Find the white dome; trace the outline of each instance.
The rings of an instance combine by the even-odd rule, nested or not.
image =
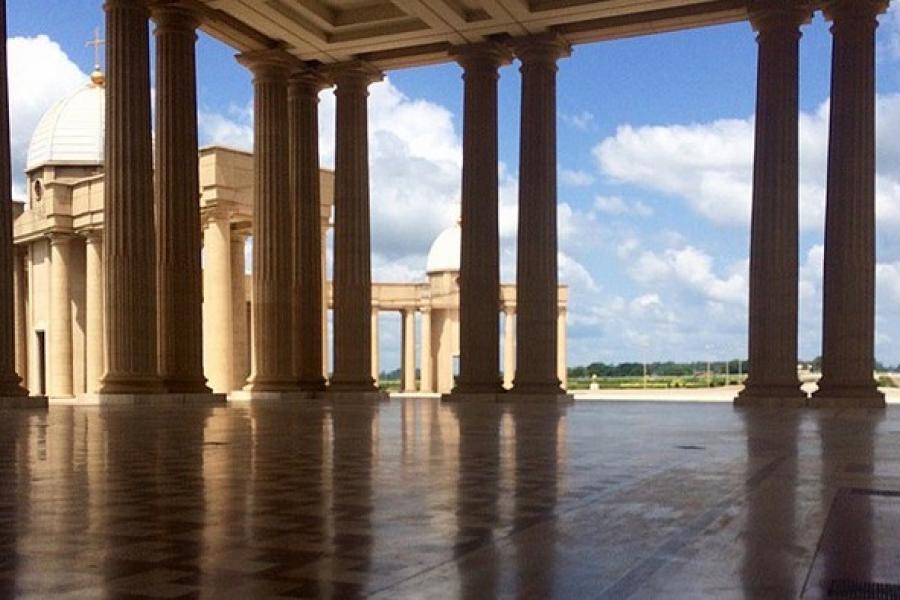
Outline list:
[[[458,223],[453,226],[446,229],[440,233],[433,243],[428,254],[426,269],[427,274],[443,272],[459,272],[460,268],[461,242],[461,225]]]
[[[105,87],[91,83],[57,102],[40,120],[32,136],[27,156],[26,171],[48,164],[57,164],[98,165],[103,163],[104,153],[105,105]]]

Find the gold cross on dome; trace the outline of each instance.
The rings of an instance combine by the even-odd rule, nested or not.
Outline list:
[[[86,42],[85,47],[94,47],[95,61],[95,68],[100,68],[100,48],[105,45],[106,41],[100,37],[100,32],[99,28],[95,28],[95,35],[93,40]]]

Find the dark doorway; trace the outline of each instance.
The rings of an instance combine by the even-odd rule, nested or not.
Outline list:
[[[38,377],[39,395],[45,396],[47,392],[46,387],[46,346],[45,331],[36,331],[37,341],[38,373]]]

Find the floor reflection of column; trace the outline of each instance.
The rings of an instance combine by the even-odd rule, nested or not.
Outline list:
[[[743,412],[747,452],[745,486],[747,505],[746,523],[740,537],[745,543],[741,571],[742,591],[750,597],[797,598],[804,582],[796,576],[804,571],[799,566],[796,551],[796,529],[798,525],[796,514],[798,463],[798,436],[802,412],[790,409],[780,410],[776,413],[759,409]]]
[[[374,519],[374,508],[372,494],[372,481],[374,430],[378,407],[359,405],[352,407],[337,407],[331,412],[333,435],[332,458],[333,462],[331,485],[333,492],[333,534],[330,539],[332,552],[323,559],[322,572],[327,573],[319,585],[330,584],[331,588],[323,591],[326,597],[347,597],[364,595],[370,582],[373,553],[373,542],[380,534]],[[352,564],[352,574],[347,571]]]
[[[850,413],[846,411],[834,414],[829,411],[817,415],[821,445],[821,507],[831,507],[822,524],[823,533],[810,574],[806,592],[809,597],[855,597],[850,595],[829,595],[830,588],[876,581],[890,581],[884,578],[895,574],[895,559],[876,555],[880,536],[891,529],[875,522],[874,496],[867,492],[874,488],[875,452],[875,438],[879,423],[886,416],[880,411]],[[878,569],[879,565],[891,565],[888,569]]]
[[[0,452],[5,458],[0,464],[0,514],[3,521],[13,524],[0,527],[0,547],[3,559],[3,571],[10,576],[0,578],[0,597],[11,598],[22,593],[23,585],[19,582],[28,578],[43,580],[45,566],[40,561],[28,560],[27,548],[32,545],[32,527],[41,525],[32,516],[32,507],[45,500],[41,495],[41,490],[53,492],[52,488],[34,484],[33,465],[37,462],[33,450],[35,432],[46,432],[46,413],[10,413],[5,414],[0,424]]]
[[[512,579],[518,583],[517,597],[540,598],[553,598],[556,585],[556,552],[557,536],[555,514],[558,495],[558,443],[559,423],[566,409],[555,406],[527,406],[511,406],[509,410],[515,426],[515,476],[513,530],[517,532],[514,541],[514,552],[516,563],[516,576]]]
[[[457,531],[454,553],[460,585],[460,598],[479,597],[489,598],[498,596],[500,552],[495,545],[495,536],[499,523],[500,442],[499,423],[500,411],[496,405],[481,406],[474,403],[462,403],[454,405],[459,425],[459,456],[457,490]],[[462,560],[463,556],[476,551],[478,568],[473,568],[473,560]]]

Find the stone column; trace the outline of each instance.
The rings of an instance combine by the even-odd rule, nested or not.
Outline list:
[[[230,270],[231,288],[230,292],[232,316],[231,322],[232,336],[232,376],[230,390],[240,390],[248,378],[250,371],[250,360],[249,351],[250,341],[247,312],[245,250],[247,236],[245,233],[232,231],[230,242]]]
[[[875,36],[878,14],[887,9],[888,0],[832,0],[824,5],[825,15],[832,20],[833,52],[823,291],[823,326],[822,379],[812,401],[817,405],[884,407],[884,395],[878,391],[874,380],[875,270]]]
[[[327,238],[328,224],[322,226],[321,237],[321,244],[322,254],[321,258],[322,288],[322,320],[321,324],[322,332],[322,372],[327,381],[329,370],[329,358],[330,346],[328,320],[329,302],[326,253],[327,251]]]
[[[503,374],[504,386],[508,389],[512,388],[514,379],[516,351],[515,347],[516,321],[515,311],[514,307],[508,306],[504,307],[505,314],[504,333],[504,369]]]
[[[402,377],[401,388],[402,392],[416,392],[416,386],[415,336],[415,321],[416,313],[415,309],[404,309],[402,312],[402,358],[401,373]]]
[[[164,1],[153,4],[152,16],[156,24],[156,210],[158,245],[159,322],[159,370],[163,385],[170,393],[210,393],[203,372],[201,237],[199,206],[197,104],[195,51],[197,19],[193,12],[176,1]]]
[[[433,382],[433,367],[431,337],[431,312],[430,308],[423,308],[421,312],[420,372],[420,391],[426,393],[431,393],[434,391]]]
[[[557,272],[556,101],[556,61],[570,52],[568,44],[554,34],[527,37],[517,45],[517,54],[521,61],[522,90],[517,278],[517,325],[516,372],[513,391],[519,394],[562,394],[556,372],[558,276]]]
[[[85,237],[86,241],[85,245],[86,255],[85,263],[86,281],[86,338],[87,342],[85,355],[86,369],[86,393],[95,393],[100,389],[100,385],[104,372],[104,366],[103,269],[103,244],[101,230],[90,230]]]
[[[379,337],[379,309],[373,306],[371,313],[370,327],[371,335],[371,375],[375,386],[378,386],[380,375],[380,363],[379,359],[380,355]]]
[[[253,250],[253,289],[252,310],[254,351],[250,378],[245,389],[252,392],[284,392],[296,390],[293,362],[291,285],[292,277],[291,207],[289,199],[287,80],[292,61],[289,55],[280,49],[241,54],[239,60],[253,72],[255,101],[254,127],[255,139]]]
[[[50,238],[51,257],[50,268],[50,283],[49,338],[48,342],[49,366],[48,396],[58,398],[70,398],[74,396],[73,377],[73,351],[71,289],[70,281],[71,255],[71,236],[67,234],[52,234]]]
[[[367,86],[383,77],[381,73],[365,63],[355,62],[334,70],[336,105],[335,214],[334,267],[334,371],[329,389],[338,392],[368,392],[377,391],[372,375],[374,367],[371,363],[372,338],[369,326],[371,303],[370,227],[367,121]]]
[[[20,385],[21,380],[16,371],[15,311],[14,304],[14,266],[13,225],[11,191],[10,148],[7,53],[6,0],[0,0],[0,62],[0,402],[4,398],[19,398],[27,395],[27,390]]]
[[[557,376],[561,383],[563,389],[567,389],[567,309],[563,307],[558,308],[557,325]]]
[[[462,230],[460,276],[460,371],[454,391],[460,394],[494,394],[503,392],[499,370],[499,313],[497,309],[500,285],[498,214],[498,68],[511,61],[511,51],[495,43],[481,43],[459,48],[455,53],[457,60],[464,70],[464,105],[461,215]]]
[[[210,385],[215,393],[228,393],[232,391],[235,378],[233,372],[233,333],[235,324],[233,311],[232,248],[230,217],[228,211],[215,209],[206,216],[206,227],[203,234],[204,259],[203,278],[203,334],[205,338],[204,353],[204,366]]]
[[[801,390],[796,370],[797,358],[798,264],[798,192],[799,54],[800,26],[811,17],[811,8],[804,2],[769,1],[756,3],[751,10],[751,21],[758,34],[758,79],[750,259],[749,336],[749,359],[751,367],[747,384],[736,400],[736,404],[804,404],[806,396]]]
[[[27,381],[28,363],[27,340],[28,335],[27,296],[27,271],[26,267],[27,247],[16,247],[14,254],[14,297],[15,305],[14,309],[15,319],[15,371],[22,381]]]
[[[322,366],[322,276],[321,209],[319,182],[318,112],[318,93],[326,85],[323,77],[316,71],[305,68],[292,73],[289,84],[289,102],[290,196],[293,213],[294,270],[293,275],[294,367],[300,389],[309,392],[317,392],[326,389]]]
[[[156,244],[155,239],[150,103],[148,11],[146,2],[129,0],[106,0],[107,75],[106,93],[104,245],[106,371],[100,391],[104,394],[139,394],[164,392],[157,370]]]

